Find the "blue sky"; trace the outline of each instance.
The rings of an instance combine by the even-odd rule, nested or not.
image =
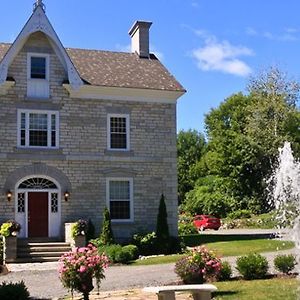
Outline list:
[[[150,1],[124,0],[103,1],[99,0],[45,0],[47,15],[65,47],[72,47],[121,51],[127,50],[131,42],[127,32],[135,20],[145,20],[153,22],[150,33],[151,50],[158,55],[163,63],[188,91],[178,102],[177,128],[186,130],[191,128],[204,131],[204,115],[233,93],[244,90],[250,75],[272,65],[277,65],[295,79],[300,80],[300,0],[154,0]],[[1,12],[0,25],[0,42],[12,42],[20,31],[31,13],[34,0],[19,0],[13,1],[1,0]]]

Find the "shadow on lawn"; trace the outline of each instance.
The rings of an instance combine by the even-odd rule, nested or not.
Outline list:
[[[236,291],[216,291],[218,292],[213,292],[213,295],[214,297],[219,296],[235,295],[239,293]]]

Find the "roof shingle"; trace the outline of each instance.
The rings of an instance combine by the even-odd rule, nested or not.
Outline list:
[[[149,58],[141,58],[135,53],[116,52],[82,49],[66,48],[66,50],[82,79],[89,84],[98,86],[135,88],[161,90],[174,91],[185,91],[178,81],[175,79],[152,53]],[[0,61],[1,61],[11,45],[11,44],[0,43]]]

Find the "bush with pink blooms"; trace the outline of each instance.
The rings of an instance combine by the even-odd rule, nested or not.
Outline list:
[[[189,255],[180,259],[175,266],[175,273],[181,278],[184,283],[189,284],[193,284],[197,283],[200,284],[208,281],[212,281],[216,279],[221,269],[221,259],[217,257],[213,251],[209,251],[205,246],[201,246],[199,247],[193,248]]]
[[[99,255],[97,248],[90,244],[86,247],[76,248],[72,251],[66,253],[60,258],[59,263],[59,277],[62,282],[63,286],[67,288],[71,291],[72,297],[75,290],[83,294],[84,300],[88,300],[90,291],[94,288],[93,285],[93,278],[95,278],[98,290],[99,292],[100,284],[101,280],[105,278],[104,272],[105,268],[107,268],[109,261],[105,254]]]

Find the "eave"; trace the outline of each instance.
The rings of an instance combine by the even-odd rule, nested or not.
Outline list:
[[[85,99],[108,100],[131,101],[145,102],[162,103],[175,103],[186,91],[175,91],[164,90],[144,89],[137,88],[117,87],[98,86],[90,85],[85,85],[81,86],[79,90],[75,90],[68,84],[63,84],[64,87],[68,92],[71,98]]]

